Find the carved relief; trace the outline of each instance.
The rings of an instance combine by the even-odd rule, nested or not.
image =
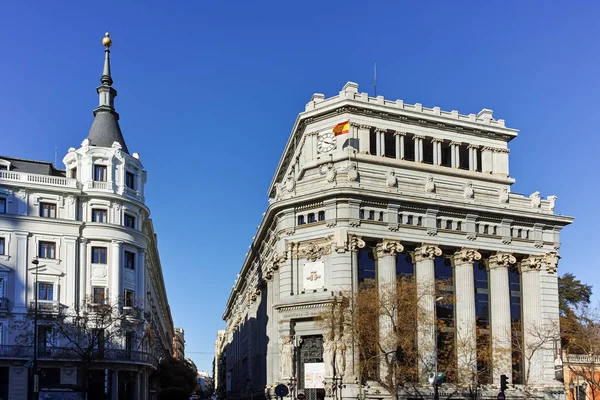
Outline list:
[[[473,183],[471,182],[466,183],[463,190],[463,194],[464,198],[469,199],[474,197],[474,194]]]
[[[529,198],[531,202],[531,207],[534,208],[539,208],[541,204],[540,192],[538,191],[536,191],[529,196]]]
[[[354,252],[365,247],[366,243],[359,237],[355,235],[352,235],[349,239],[348,246],[349,250]]]
[[[280,370],[281,378],[283,379],[292,377],[294,360],[295,348],[291,336],[282,336],[280,339]]]
[[[500,191],[499,198],[499,202],[502,203],[508,203],[509,199],[509,197],[508,188],[504,188]]]
[[[348,173],[348,181],[357,181],[359,176],[359,174],[357,170],[357,166],[356,163],[352,163],[349,168]]]
[[[295,180],[292,174],[289,174],[287,178],[285,183],[286,189],[289,192],[293,192],[295,188],[295,184],[296,184]]]
[[[547,201],[549,202],[549,210],[552,212],[554,212],[555,206],[555,204],[557,197],[556,195],[552,195],[547,197]]]
[[[329,163],[327,166],[326,178],[328,182],[332,183],[335,182],[336,178],[337,172],[332,163]]]
[[[389,187],[395,187],[397,184],[397,178],[393,169],[392,169],[388,171],[386,175],[386,185]]]
[[[436,187],[433,176],[429,176],[425,182],[425,183],[424,187],[426,192],[435,192]]]
[[[489,268],[491,269],[499,267],[507,267],[516,263],[516,258],[510,253],[499,252],[494,255],[490,256],[488,263]]]
[[[330,254],[331,250],[331,246],[320,246],[314,242],[310,242],[304,245],[300,245],[297,251],[297,257],[303,259],[312,260],[310,261],[315,261],[323,256],[323,255]]]
[[[454,254],[454,260],[456,264],[472,263],[475,261],[481,260],[482,256],[477,250],[464,248]]]
[[[428,245],[424,244],[420,247],[416,248],[414,253],[415,255],[415,261],[418,262],[426,260],[433,260],[434,258],[443,254],[441,249],[434,245]]]
[[[522,260],[519,265],[519,272],[523,273],[533,271],[537,271],[541,270],[542,256],[536,256],[530,255],[530,256]]]
[[[376,249],[376,255],[378,259],[385,256],[395,256],[399,253],[403,252],[404,248],[399,241],[388,240],[384,240],[383,242],[377,244]]]
[[[556,274],[557,272],[558,260],[559,262],[560,257],[557,252],[549,252],[543,256],[543,262],[546,266],[546,271],[551,274]]]

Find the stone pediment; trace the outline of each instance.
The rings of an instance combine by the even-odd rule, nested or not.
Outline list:
[[[40,265],[38,268],[38,274],[41,274],[55,276],[64,276],[65,274],[64,272],[52,266],[46,265]],[[30,271],[35,274],[35,268],[31,268]]]

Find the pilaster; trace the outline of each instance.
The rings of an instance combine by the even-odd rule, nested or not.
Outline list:
[[[121,249],[122,243],[121,241],[113,240],[111,244],[111,267],[111,283],[112,295],[114,299],[118,302],[122,299],[123,295],[121,285],[122,279],[121,256]]]
[[[521,295],[523,313],[522,318],[523,340],[523,345],[521,350],[525,353],[523,357],[524,365],[524,374],[528,385],[539,383],[543,378],[543,353],[542,348],[548,340],[549,332],[546,332],[547,326],[544,326],[542,318],[540,287],[540,271],[542,263],[542,257],[532,255],[522,260],[518,267],[521,274]]]
[[[28,279],[28,267],[29,257],[27,244],[29,235],[24,232],[15,232],[16,242],[16,263],[15,296],[15,301],[13,309],[13,313],[26,313],[27,309]],[[38,253],[32,250],[31,258]]]
[[[78,303],[82,304],[86,297],[87,287],[87,273],[88,269],[87,262],[87,238],[79,238],[79,271],[78,275],[79,279],[79,294]]]

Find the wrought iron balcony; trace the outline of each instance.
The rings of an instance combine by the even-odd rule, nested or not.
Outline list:
[[[158,364],[158,359],[152,353],[123,349],[103,349],[94,351],[93,362],[110,362],[140,364],[145,364],[156,368]],[[46,346],[44,347],[38,347],[38,360],[66,360],[75,361],[82,358],[73,347],[60,347]],[[12,345],[0,345],[0,359],[32,359],[34,352],[34,346]]]

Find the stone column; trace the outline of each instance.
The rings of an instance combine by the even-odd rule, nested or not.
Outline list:
[[[119,305],[119,300],[122,300],[123,294],[121,288],[122,273],[121,262],[121,247],[122,243],[121,241],[113,240],[111,244],[111,269],[110,273],[112,278],[111,279],[112,285],[111,283],[112,296]]]
[[[87,288],[87,238],[80,238],[79,241],[79,303],[83,302],[86,298]]]
[[[469,170],[472,171],[476,171],[478,167],[477,160],[477,156],[478,146],[474,145],[470,145],[468,146],[469,154]]]
[[[385,136],[386,130],[382,129],[376,129],[375,132],[376,132],[377,140],[377,151],[378,155],[383,156],[385,156]]]
[[[406,133],[397,131],[394,135],[395,135],[396,151],[396,158],[399,159],[404,159],[404,142],[405,134]]]
[[[485,173],[492,173],[493,171],[493,148],[489,147],[483,147],[482,152],[482,172]]]
[[[481,254],[475,250],[464,248],[454,254],[455,279],[456,338],[458,369],[458,384],[469,384],[476,383],[477,363],[476,315],[475,304],[474,270],[474,261],[481,260]]]
[[[491,319],[492,341],[493,382],[498,385],[501,374],[507,375],[510,382],[512,382],[511,333],[510,298],[510,292],[508,274],[508,267],[516,262],[515,257],[508,253],[499,252],[488,259],[490,295],[489,296],[491,310],[490,315]]]
[[[435,279],[434,260],[436,256],[441,256],[443,251],[434,245],[423,244],[421,247],[416,248],[414,254],[418,303],[418,312],[417,343],[419,355],[419,359],[418,372],[419,380],[423,382],[426,378],[427,373],[435,371],[437,367],[436,340],[435,290]]]
[[[560,335],[559,316],[558,277],[557,275],[558,261],[560,257],[557,252],[550,252],[545,254],[542,260],[543,264],[540,279],[541,303],[543,319],[543,323],[552,331],[551,336],[558,339]],[[554,363],[556,356],[561,354],[560,340],[556,340],[557,349],[554,347],[555,343],[547,343],[543,351],[544,381],[556,384],[556,378],[554,368]]]
[[[403,246],[398,241],[388,240],[384,240],[376,245],[377,276],[380,306],[392,311],[392,317],[381,315],[379,319],[379,342],[381,347],[385,353],[392,352],[396,347],[396,338],[393,332],[394,327],[398,322],[395,316],[397,315],[396,286],[396,256],[404,250]],[[391,355],[386,356],[382,356],[379,373],[381,377],[385,377],[388,371],[386,362],[383,357],[391,357]]]
[[[375,154],[373,155],[381,155],[381,154],[380,150],[381,146],[380,129],[375,129],[375,141],[376,139]]]
[[[522,325],[523,337],[523,344],[522,348],[524,365],[524,383],[530,385],[539,382],[543,379],[543,353],[542,349],[550,339],[548,336],[550,332],[546,332],[547,327],[543,325],[542,316],[540,288],[540,272],[542,260],[542,256],[535,256],[531,255],[520,262],[519,269],[521,276]]]
[[[345,380],[351,382],[355,382],[360,374],[359,368],[360,366],[360,358],[359,349],[355,347],[355,340],[352,340],[346,352],[346,367]],[[359,237],[355,235],[351,235],[348,240],[348,247],[351,252],[352,280],[352,290],[355,294],[358,290],[358,252],[365,247],[366,243]],[[350,300],[354,302],[354,297]],[[356,307],[353,303],[351,307]]]
[[[370,146],[370,131],[371,127],[367,125],[359,125],[358,128],[359,151],[361,154],[365,154],[369,152]]]
[[[116,370],[112,370],[111,373],[112,373],[111,392],[111,400],[118,400],[118,391],[119,387],[118,376],[118,371]]]

